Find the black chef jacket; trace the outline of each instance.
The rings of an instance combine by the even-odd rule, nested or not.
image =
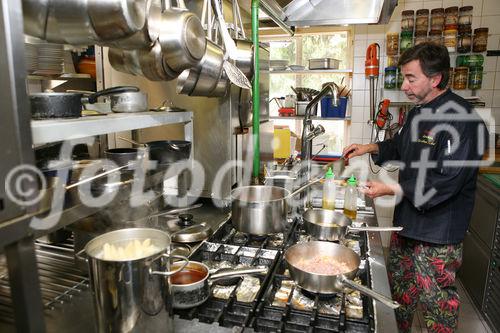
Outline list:
[[[487,142],[487,131],[481,119],[466,100],[448,90],[425,105],[417,106],[410,110],[405,126],[391,139],[378,143],[379,153],[371,156],[378,166],[390,160],[402,162],[399,175],[399,183],[403,191],[403,200],[395,207],[394,218],[394,225],[404,227],[400,235],[413,239],[438,244],[455,244],[463,241],[473,209],[478,166],[464,166],[464,161],[479,161],[482,157],[485,148],[478,147],[478,138],[482,137]],[[419,184],[417,162],[422,163],[422,155],[433,166],[421,174],[420,189]],[[448,130],[437,130],[444,125],[450,126]],[[429,197],[425,201],[422,197],[423,193]],[[432,188],[435,193],[428,193]]]

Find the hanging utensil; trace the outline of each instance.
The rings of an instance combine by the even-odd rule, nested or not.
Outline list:
[[[226,23],[223,17],[221,9],[220,4],[217,0],[213,0],[213,3],[219,23],[219,27],[223,42],[225,47],[225,51],[223,67],[230,81],[234,84],[244,89],[252,90],[252,86],[250,82],[240,69],[230,62],[228,59],[235,60],[237,59],[238,55],[237,56],[238,51],[236,45],[234,41],[229,34]]]

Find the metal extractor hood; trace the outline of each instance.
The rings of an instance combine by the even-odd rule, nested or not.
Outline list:
[[[356,24],[387,24],[397,4],[397,0],[292,0],[282,8],[285,15],[284,22],[289,26],[301,27],[308,26],[335,25]],[[264,0],[262,2],[274,2],[274,0]]]

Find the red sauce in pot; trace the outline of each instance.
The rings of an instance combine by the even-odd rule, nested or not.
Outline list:
[[[188,267],[177,273],[172,275],[170,279],[171,284],[180,285],[184,285],[194,283],[203,280],[206,276],[207,272],[194,269]]]

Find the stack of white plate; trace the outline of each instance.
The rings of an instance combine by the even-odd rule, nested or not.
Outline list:
[[[34,74],[43,75],[57,75],[62,73],[64,69],[64,50],[62,44],[55,44],[43,42],[38,44],[37,43],[38,55],[38,67]]]
[[[38,68],[37,45],[27,42],[25,42],[25,55],[26,69],[29,74],[31,74],[35,72]]]

